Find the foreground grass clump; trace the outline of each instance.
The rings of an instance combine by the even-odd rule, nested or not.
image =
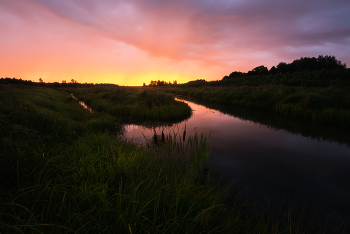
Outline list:
[[[166,137],[157,144],[145,148],[119,139],[113,134],[118,132],[123,119],[95,111],[91,113],[81,107],[78,102],[66,93],[50,89],[15,90],[0,91],[0,184],[0,233],[311,233],[313,228],[301,228],[300,219],[289,216],[285,219],[274,221],[250,211],[253,204],[246,205],[237,197],[227,200],[227,193],[210,179],[209,173],[202,173],[209,153],[204,136],[187,137],[185,142],[181,136],[175,133]]]
[[[189,106],[182,102],[175,101],[171,95],[156,91],[152,89],[148,89],[129,87],[118,87],[114,88],[100,88],[78,89],[74,89],[70,90],[78,99],[82,100],[94,110],[107,113],[111,115],[121,117],[125,121],[158,121],[162,122],[177,121],[183,120],[191,116],[191,110]]]

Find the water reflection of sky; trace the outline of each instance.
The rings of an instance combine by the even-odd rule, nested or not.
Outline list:
[[[86,105],[84,101],[81,101],[78,99],[72,94],[69,95],[73,96],[71,97],[78,100],[80,105],[83,106],[83,107],[91,112],[92,112],[92,109],[87,105]]]
[[[331,209],[350,211],[350,204],[349,200],[350,194],[350,150],[347,145],[304,137],[300,134],[293,134],[284,130],[275,130],[267,126],[248,121],[186,101],[193,110],[193,117],[175,126],[182,134],[186,124],[187,133],[192,133],[195,128],[198,133],[210,134],[207,142],[212,148],[210,159],[210,164],[214,172],[225,181],[236,180],[236,186],[249,189],[253,192],[265,193],[270,195],[279,193],[292,194],[300,198],[309,198],[316,203]],[[153,136],[153,130],[134,125],[126,126],[125,136],[129,139],[138,139],[140,143],[144,140],[142,133],[149,139]],[[165,133],[174,130],[174,126],[164,128]],[[162,127],[155,129],[159,135],[162,131]]]

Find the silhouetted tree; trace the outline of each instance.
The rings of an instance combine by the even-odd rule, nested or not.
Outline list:
[[[271,69],[269,71],[270,74],[277,74],[278,71],[277,70],[275,66],[271,67]]]
[[[276,70],[277,68],[277,73],[285,73],[289,71],[289,69],[288,65],[284,62],[281,62],[277,65]]]
[[[295,60],[291,63],[293,67],[293,72],[298,71],[303,71],[308,70],[310,71],[319,70],[320,68],[319,64],[316,58],[314,57],[311,58],[307,57],[301,57],[299,60]]]
[[[301,71],[312,71],[326,69],[330,70],[333,69],[346,69],[346,63],[342,63],[333,56],[325,55],[327,56],[319,55],[318,58],[312,57],[302,57],[299,59],[295,60],[291,63],[280,62],[276,67],[274,66],[269,70],[263,66],[256,67],[252,70],[247,73],[238,72],[236,71],[232,72],[229,76],[224,76],[222,80],[225,80],[241,76],[250,75],[259,75],[272,74],[285,73],[289,72],[291,73]]]
[[[39,83],[43,83],[43,79],[41,78],[39,78]]]
[[[317,59],[318,63],[319,62],[321,69],[346,69],[346,65],[345,63],[343,64],[334,57],[336,56],[331,56],[325,55],[327,56],[319,55],[319,57]]]
[[[157,82],[157,86],[163,86],[164,85],[164,81],[162,81],[158,80]]]
[[[231,73],[230,72],[229,78],[233,78],[237,77],[242,76],[243,73],[241,72],[235,71]]]
[[[264,75],[268,74],[268,68],[262,65],[257,67],[256,67],[251,71],[248,72],[248,75]]]
[[[291,63],[289,64],[282,62],[277,65],[277,73],[295,72],[300,71],[312,71],[326,69],[343,69],[347,68],[345,63],[343,64],[334,57],[336,56],[330,56],[326,55],[326,56],[321,55],[317,57],[319,58],[311,57],[302,57],[299,59],[295,60]],[[273,74],[271,71],[269,72]]]
[[[229,74],[231,75],[227,76],[225,76],[224,75],[223,80],[231,79],[234,78],[239,77],[245,74],[245,73],[240,72],[236,71],[233,72]]]

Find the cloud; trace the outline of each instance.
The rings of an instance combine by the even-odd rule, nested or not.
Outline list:
[[[307,0],[284,1],[278,0],[167,0],[84,0],[19,0],[15,1],[0,0],[0,6],[22,19],[38,23],[43,21],[55,23],[54,18],[59,18],[64,27],[74,28],[78,31],[90,32],[86,35],[94,37],[104,37],[139,49],[148,53],[151,57],[164,58],[177,62],[186,61],[196,61],[205,66],[237,67],[237,69],[247,70],[263,63],[268,66],[276,65],[278,62],[291,60],[304,56],[315,56],[328,53],[336,56],[344,62],[350,63],[350,17],[350,2],[346,0],[321,0],[317,1]]]

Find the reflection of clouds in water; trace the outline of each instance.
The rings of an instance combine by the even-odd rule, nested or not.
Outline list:
[[[232,148],[233,152],[235,147],[240,149],[243,145],[247,146],[247,150],[255,145],[262,145],[266,148],[271,147],[276,148],[281,148],[287,151],[295,150],[295,148],[306,153],[324,155],[324,152],[344,152],[349,153],[347,145],[341,145],[332,143],[318,139],[307,138],[295,133],[291,133],[283,129],[277,129],[270,126],[225,114],[188,101],[183,101],[196,110],[190,119],[170,126],[161,126],[153,128],[136,125],[127,125],[126,130],[126,138],[137,137],[144,139],[144,135],[148,138],[152,137],[155,129],[157,134],[161,134],[163,130],[165,134],[172,133],[176,133],[181,134],[186,124],[187,132],[190,133],[196,128],[196,132],[208,134],[211,133],[211,137],[208,139],[208,143],[220,148]],[[245,138],[245,144],[236,144]],[[322,151],[317,149],[323,149]]]
[[[148,127],[140,125],[133,124],[125,126],[125,131],[123,135],[128,140],[130,140],[138,144],[145,145],[154,135],[155,131],[157,135],[161,135],[163,131],[165,135],[171,134],[172,136],[175,134],[179,137],[183,132],[186,121],[182,122],[179,127],[179,124],[174,124],[170,126],[166,126]]]
[[[254,116],[254,122],[249,120],[247,116],[241,118],[186,101],[192,109],[196,110],[191,118],[183,122],[170,126],[154,128],[159,136],[162,131],[166,134],[176,132],[180,138],[186,125],[187,134],[194,134],[194,130],[207,136],[211,134],[208,140],[208,146],[213,148],[209,159],[211,166],[216,174],[229,180],[240,178],[238,184],[268,193],[274,191],[303,194],[301,196],[318,196],[319,200],[323,202],[341,201],[350,211],[350,201],[342,199],[345,193],[350,198],[350,192],[346,184],[350,184],[350,179],[348,171],[350,167],[350,150],[348,145],[325,141],[320,138],[314,139],[302,136],[300,133],[268,125],[260,122]],[[141,139],[142,145],[146,142],[142,134],[148,139],[151,139],[154,133],[154,129],[136,125],[129,125],[126,129],[126,138],[131,139]],[[330,188],[342,195],[324,193],[325,188]]]

